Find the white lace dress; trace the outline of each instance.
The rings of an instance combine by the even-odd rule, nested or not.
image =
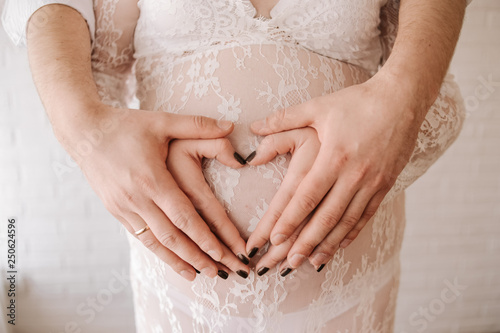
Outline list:
[[[195,114],[234,121],[237,126],[230,138],[237,151],[245,156],[257,148],[260,138],[250,133],[249,124],[272,113],[276,109],[303,102],[367,80],[390,53],[397,27],[398,2],[383,0],[280,0],[270,13],[270,18],[256,17],[256,11],[250,0],[139,0],[95,0],[96,28],[93,58],[94,75],[104,102],[124,107],[135,92],[142,109],[183,114]],[[130,236],[132,281],[138,332],[392,332],[399,275],[399,254],[404,228],[404,189],[423,173],[455,139],[461,127],[464,111],[458,89],[451,78],[447,76],[438,98],[423,123],[412,158],[376,214],[347,249],[339,251],[319,274],[308,262],[284,278],[274,268],[260,278],[253,270],[246,280],[233,273],[226,280],[198,275],[194,282],[187,282],[159,260],[134,238]],[[204,171],[207,181],[246,240],[264,213],[286,173],[289,157],[284,155],[263,166],[232,170],[213,160],[205,160]],[[263,254],[264,248],[254,259],[254,263]]]

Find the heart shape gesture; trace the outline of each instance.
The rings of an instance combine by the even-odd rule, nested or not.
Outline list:
[[[231,168],[240,169],[249,161],[254,166],[265,164],[271,161],[278,155],[292,153],[292,159],[287,172],[292,175],[299,175],[307,173],[310,169],[319,151],[320,143],[314,128],[302,128],[279,133],[265,137],[262,141],[257,151],[244,159],[236,152],[228,139],[184,140],[175,140],[170,144],[167,162],[167,168],[181,190],[185,193],[202,217],[225,245],[244,263],[249,263],[242,255],[246,251],[239,234],[234,227],[227,227],[231,223],[224,210],[223,206],[216,198],[206,181],[203,174],[203,158],[210,158],[215,159],[222,164]],[[285,258],[303,226],[308,222],[304,221],[288,240],[279,245],[271,245],[260,261],[261,266],[258,272],[259,276],[263,274],[270,268],[274,266]],[[285,178],[270,205],[275,209],[284,209],[283,204],[291,199],[289,194],[295,192],[297,177],[285,177]],[[260,234],[269,235],[274,224],[264,222],[259,223],[256,231]],[[240,261],[230,260],[231,264],[228,268],[238,273]],[[248,257],[252,258],[259,248],[255,247],[247,251]],[[262,238],[260,243],[265,244],[269,239]],[[219,221],[211,219],[214,216],[218,217]]]
[[[410,99],[390,97],[397,89],[389,78],[380,75],[363,83],[349,87],[332,94],[314,98],[304,103],[280,110],[266,119],[252,124],[253,133],[265,136],[257,150],[245,160],[254,166],[270,162],[276,155],[288,153],[292,155],[288,171],[279,189],[266,212],[247,242],[246,252],[250,258],[270,240],[272,245],[256,265],[259,276],[281,262],[279,269],[281,275],[285,276],[308,259],[319,272],[340,247],[345,248],[353,241],[375,213],[385,196],[389,191],[411,156],[421,124],[425,116],[426,106],[415,106]],[[226,165],[232,164],[224,159],[234,154],[234,150],[227,142],[222,146],[216,139],[203,142],[192,141],[184,151],[197,166],[184,167],[176,160],[178,173],[174,172],[174,177],[184,192],[193,194],[193,205],[204,214],[210,209],[221,210],[207,184],[203,192],[204,201],[194,200],[194,189],[199,187],[195,182],[202,182],[201,161],[205,145],[217,145],[210,153]],[[177,153],[172,150],[169,156],[169,161],[176,159]],[[196,180],[186,181],[197,174]],[[408,111],[402,115],[400,109]],[[394,96],[406,96],[402,93]],[[201,196],[198,189],[196,195]]]

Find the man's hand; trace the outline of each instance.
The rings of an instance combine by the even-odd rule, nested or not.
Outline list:
[[[373,215],[409,159],[414,146],[422,119],[416,118],[408,108],[408,103],[399,93],[392,83],[380,80],[380,76],[364,83],[347,88],[332,94],[315,98],[305,103],[284,109],[265,119],[252,125],[252,130],[258,135],[268,135],[262,144],[266,146],[288,131],[297,128],[310,128],[315,130],[320,143],[319,153],[309,150],[311,160],[307,161],[300,157],[300,148],[295,152],[281,189],[247,243],[247,249],[263,246],[268,238],[275,247],[287,241],[299,228],[303,228],[287,254],[289,268],[297,268],[307,257],[316,268],[329,261],[339,246],[346,247],[356,236]],[[267,151],[268,147],[259,148],[256,156],[249,164],[261,163],[257,158],[260,150]],[[304,224],[312,212],[311,220]],[[300,164],[302,168],[291,167]]]
[[[316,131],[309,127],[302,128],[273,134],[266,136],[258,147],[254,156],[248,163],[252,165],[260,165],[268,162],[278,155],[291,153],[292,158],[288,168],[287,173],[279,189],[273,198],[267,211],[251,235],[247,247],[247,253],[251,253],[253,249],[258,248],[265,244],[269,240],[269,236],[275,224],[275,219],[279,217],[288,204],[303,178],[309,172],[317,157],[320,147],[320,143]],[[271,268],[282,262],[279,269],[280,273],[285,276],[289,266],[287,262],[283,262],[302,229],[308,221],[306,219],[299,225],[287,240],[278,245],[271,245],[268,250],[259,261],[256,266],[258,275],[263,275]]]
[[[252,128],[255,133],[261,135],[272,135],[285,131],[306,127],[315,128],[322,146],[310,170],[305,173],[288,172],[286,178],[291,178],[297,189],[281,195],[280,201],[274,201],[260,223],[265,225],[247,241],[247,250],[263,246],[269,237],[274,247],[287,242],[301,229],[297,239],[286,256],[288,268],[296,268],[307,258],[318,269],[330,259],[338,248],[348,246],[376,211],[378,207],[411,156],[420,126],[427,112],[437,96],[458,39],[466,5],[466,1],[444,0],[439,2],[428,0],[401,0],[398,32],[394,47],[388,60],[377,74],[365,83],[352,86],[332,94],[315,98],[303,104],[280,110],[274,115],[253,124]]]
[[[186,195],[209,226],[212,232],[217,235],[224,250],[225,256],[221,262],[231,270],[244,278],[248,277],[249,271],[248,265],[249,260],[245,255],[245,243],[235,226],[229,219],[224,209],[211,190],[203,174],[202,163],[204,158],[216,159],[221,163],[231,168],[238,169],[246,164],[243,158],[236,152],[227,138],[209,140],[175,140],[170,145],[167,161],[167,167],[179,187]],[[238,260],[233,254],[237,254]]]
[[[231,239],[231,248],[238,254],[245,253],[245,243],[219,203],[207,194],[204,181],[190,182],[189,188],[185,187],[189,197],[179,187],[165,165],[168,154],[170,141],[174,139],[209,138],[217,138],[229,134],[233,128],[232,122],[218,122],[212,119],[198,116],[182,116],[165,113],[136,110],[115,110],[104,105],[95,121],[104,122],[118,122],[115,130],[104,134],[100,143],[92,147],[91,151],[79,161],[82,170],[92,187],[104,203],[107,208],[132,234],[148,225],[149,230],[137,236],[144,245],[186,279],[191,280],[195,279],[195,269],[210,277],[216,277],[221,270],[226,270],[221,264],[236,270],[248,270],[217,238],[224,240]],[[184,155],[177,152],[169,161],[169,166],[189,180],[198,179],[201,174],[192,168]],[[219,146],[209,151],[201,151],[210,157],[226,156],[231,149],[231,155],[235,152],[230,146]],[[214,205],[206,208],[192,202],[203,203],[208,200]],[[241,167],[234,157],[230,167]],[[201,209],[207,223],[201,217],[195,209]],[[73,141],[70,146],[77,147],[79,142]],[[226,158],[223,162],[229,163]]]
[[[40,8],[33,16],[31,22],[44,21],[41,25],[28,24],[28,51],[33,77],[56,136],[63,146],[78,163],[92,186],[107,207],[124,225],[133,234],[140,231],[138,238],[161,259],[189,281],[194,279],[196,269],[211,277],[215,277],[223,269],[223,264],[236,268],[234,255],[216,237],[227,238],[223,232],[228,232],[233,237],[232,250],[240,252],[244,251],[244,241],[234,233],[234,227],[222,210],[215,208],[204,213],[209,225],[199,216],[190,200],[178,186],[166,166],[169,143],[172,139],[220,138],[230,134],[234,124],[196,116],[182,116],[158,112],[112,108],[102,103],[92,74],[90,35],[85,21],[77,11],[64,5],[51,5]],[[108,68],[109,72],[118,71],[122,74],[129,72],[133,62],[132,52],[128,52],[128,59],[122,59],[120,68]],[[94,133],[104,127],[108,130],[100,131],[98,143],[88,146],[87,141],[88,133]],[[132,42],[134,23],[132,17],[125,35]],[[193,200],[199,201],[203,199],[194,195]],[[122,47],[128,48],[126,41]]]

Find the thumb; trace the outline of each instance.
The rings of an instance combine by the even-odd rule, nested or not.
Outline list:
[[[204,139],[182,140],[176,140],[170,143],[170,156],[176,155],[180,151],[185,152],[186,156],[189,156],[201,162],[202,158],[216,159],[224,165],[236,169],[243,167],[245,163],[244,159],[236,152],[230,142],[227,138],[217,138],[219,139],[202,140]]]
[[[304,103],[283,108],[278,110],[273,114],[261,120],[259,120],[251,124],[251,128],[254,133],[260,135],[267,135],[273,133],[305,127],[311,125],[314,120],[312,116],[314,113],[314,100],[311,100]]]
[[[269,135],[264,138],[259,145],[252,158],[248,158],[247,163],[251,165],[259,165],[264,164],[269,162],[278,155],[282,155],[294,150],[296,142],[291,132],[295,131],[287,131],[283,132]]]
[[[168,113],[164,112],[158,122],[155,123],[158,131],[170,139],[209,139],[225,137],[233,131],[234,125],[232,122],[223,120],[217,120],[208,117],[196,115],[181,115]]]
[[[252,158],[247,160],[248,165],[261,165],[269,162],[278,155],[282,155],[289,152],[293,155],[304,148],[307,152],[307,159],[313,161],[318,153],[320,145],[315,129],[309,128],[302,128],[300,129],[286,131],[266,136],[261,142]]]

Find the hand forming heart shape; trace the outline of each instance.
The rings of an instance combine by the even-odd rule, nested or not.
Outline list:
[[[292,153],[294,158],[289,166],[289,172],[293,174],[304,174],[309,171],[317,155],[320,145],[315,131],[311,128],[304,128],[284,132],[264,138],[257,151],[252,153],[245,160],[236,152],[228,139],[194,140],[175,140],[170,145],[167,161],[167,167],[180,188],[191,201],[196,209],[209,225],[213,225],[220,240],[236,254],[241,254],[240,249],[241,237],[232,229],[217,229],[218,224],[214,217],[227,219],[224,225],[228,224],[229,220],[221,204],[216,198],[203,176],[202,163],[202,158],[214,158],[224,165],[239,169],[249,161],[255,166],[267,163],[274,159],[278,154]],[[266,253],[259,262],[262,267],[271,267],[285,259],[291,247],[301,228],[298,228],[292,237],[285,242],[277,246],[271,245]],[[284,209],[281,203],[289,201],[288,193],[293,193],[296,187],[294,178],[285,178],[271,204],[277,203],[276,209]],[[259,223],[256,232],[269,235],[273,226],[271,223]],[[248,251],[248,257],[253,257],[258,249],[256,248]],[[266,268],[259,269],[260,276],[265,273]],[[268,239],[263,239],[264,244]],[[234,271],[234,267],[228,267]]]
[[[290,152],[292,156],[288,172],[265,214],[248,240],[246,250],[250,257],[270,240],[272,245],[256,266],[259,276],[280,262],[279,273],[284,276],[308,259],[319,272],[340,247],[345,248],[352,242],[374,214],[411,156],[421,124],[430,106],[405,97],[404,87],[395,86],[391,76],[387,76],[380,74],[361,84],[351,86],[335,93],[314,98],[304,103],[280,110],[266,119],[252,124],[252,132],[266,136],[256,151],[246,160],[251,166],[267,163],[277,155]],[[235,151],[227,144],[225,156]],[[201,176],[201,157],[197,154],[199,172]],[[399,110],[407,110],[404,114]]]

